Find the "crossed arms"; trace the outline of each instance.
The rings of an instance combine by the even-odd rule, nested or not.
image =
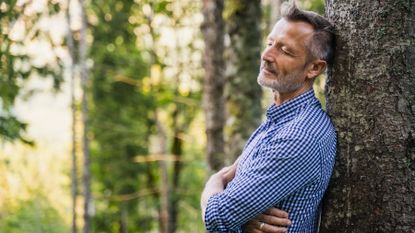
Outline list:
[[[264,213],[260,214],[243,225],[244,232],[261,233],[261,232],[268,233],[282,233],[287,231],[287,227],[290,223],[287,212],[274,208],[268,208]],[[221,170],[210,177],[208,181],[202,194],[201,201],[202,217],[204,222],[206,207],[207,209],[208,199],[214,194],[222,192],[228,183],[234,178],[237,167],[238,159],[232,166],[226,167]]]

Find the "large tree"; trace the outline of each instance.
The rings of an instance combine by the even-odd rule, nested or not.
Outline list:
[[[326,0],[326,14],[336,27],[337,35],[337,54],[335,64],[328,77],[327,94],[327,108],[338,132],[338,150],[336,166],[325,203],[322,232],[400,232],[411,233],[415,232],[415,68],[415,3],[410,0],[396,1],[392,0],[376,1],[344,0],[338,1]]]

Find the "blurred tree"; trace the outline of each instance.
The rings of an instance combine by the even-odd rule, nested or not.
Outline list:
[[[77,141],[77,126],[76,128],[78,122],[77,117],[77,106],[75,94],[76,88],[76,79],[75,68],[76,62],[74,37],[74,33],[71,27],[72,17],[71,18],[70,6],[71,0],[68,0],[67,2],[65,11],[67,24],[67,44],[70,61],[68,71],[71,84],[70,90],[71,94],[71,102],[72,124],[71,128],[72,132],[71,165],[71,191],[72,203],[71,230],[72,233],[77,233],[77,212],[78,182],[78,176]]]
[[[261,36],[261,4],[260,0],[232,0],[226,2],[225,18],[227,35],[229,38],[229,43],[226,47],[225,59],[226,63],[226,87],[225,95],[227,112],[225,133],[226,137],[226,153],[228,157],[229,163],[232,163],[240,154],[248,138],[251,134],[260,124],[262,111],[261,102],[262,91],[256,80],[260,66]]]
[[[0,4],[0,25],[1,29],[0,36],[0,132],[0,138],[8,141],[19,140],[29,144],[34,143],[23,136],[27,125],[19,120],[13,112],[13,108],[16,98],[21,92],[22,88],[30,76],[34,74],[44,77],[50,77],[53,81],[57,90],[62,80],[61,70],[62,62],[56,48],[62,46],[62,42],[58,36],[52,34],[50,30],[41,26],[42,20],[45,22],[45,18],[52,17],[57,14],[60,10],[58,2],[45,2],[44,6],[35,6],[36,3],[29,1],[2,1]],[[32,50],[43,48],[43,54],[48,55],[40,59],[40,54]],[[31,92],[23,94],[30,96]]]
[[[415,4],[411,0],[394,1],[390,0],[373,2],[365,2],[357,0],[345,0],[339,1],[327,0],[326,16],[335,24],[337,35],[337,54],[334,67],[328,75],[327,108],[338,132],[338,152],[335,170],[325,204],[322,232],[415,232],[415,91],[415,32],[414,28],[415,16]]]
[[[94,63],[91,72],[91,95],[90,127],[93,139],[92,146],[92,170],[94,178],[93,182],[94,192],[102,194],[97,197],[95,205],[96,209],[92,227],[94,232],[148,232],[153,227],[147,223],[152,208],[156,207],[138,209],[139,203],[139,190],[145,190],[154,186],[154,181],[147,183],[145,178],[147,169],[151,176],[157,171],[152,164],[140,164],[134,163],[134,158],[138,155],[148,154],[148,140],[154,122],[150,118],[155,103],[148,88],[148,67],[142,57],[142,53],[137,47],[137,37],[135,31],[138,24],[144,23],[140,17],[141,7],[133,1],[99,1],[90,4],[89,20],[92,25],[91,34],[95,37],[90,50],[90,56]]]
[[[207,141],[207,159],[210,171],[217,171],[223,167],[225,158],[224,137],[225,113],[224,87],[225,83],[225,63],[223,51],[224,51],[224,22],[223,18],[224,0],[215,0],[213,1],[203,1],[202,13],[203,11],[204,21],[201,27],[205,43],[205,51],[203,65],[205,72],[203,88],[203,105],[205,114]]]
[[[198,55],[200,41],[195,30],[189,31],[197,21],[198,4],[192,1],[173,2],[169,1],[129,1],[125,2],[102,2],[91,4],[90,20],[94,41],[91,48],[91,57],[94,63],[91,73],[92,77],[91,128],[93,136],[93,157],[94,189],[96,193],[104,193],[104,197],[99,195],[96,204],[97,212],[93,223],[95,231],[112,229],[111,232],[149,232],[158,226],[161,232],[174,232],[178,227],[179,202],[184,198],[177,193],[180,188],[180,175],[184,165],[182,161],[185,134],[197,112],[200,95],[200,91],[195,84],[200,77],[200,71]],[[159,139],[154,143],[149,139],[153,136]],[[159,223],[155,222],[155,216],[159,217]],[[156,151],[149,148],[156,147]]]
[[[183,163],[185,140],[189,127],[197,113],[200,100],[200,88],[195,85],[200,78],[200,46],[200,41],[197,31],[193,28],[199,23],[197,17],[200,7],[198,2],[190,1],[171,2],[159,1],[150,1],[146,4],[143,0],[144,18],[146,23],[142,25],[149,29],[147,44],[143,43],[142,49],[149,54],[148,61],[150,68],[150,92],[154,94],[156,102],[154,113],[154,119],[157,125],[152,136],[157,138],[156,142],[151,144],[157,148],[150,151],[150,156],[159,156],[160,180],[159,184],[160,190],[159,224],[161,232],[176,232],[178,225],[179,205],[183,198],[178,192],[182,186],[180,181],[183,168],[185,164]],[[172,32],[165,34],[165,28],[169,28]],[[159,21],[164,23],[156,27]],[[168,42],[162,41],[169,37]],[[172,164],[167,163],[172,160]],[[171,171],[167,175],[167,170]]]
[[[80,20],[81,26],[79,32],[79,37],[78,54],[79,61],[78,61],[81,84],[82,92],[81,108],[82,118],[82,124],[83,128],[82,139],[83,164],[82,169],[83,175],[82,173],[83,195],[84,200],[83,217],[84,222],[83,231],[85,233],[90,233],[90,226],[92,211],[91,181],[90,168],[90,150],[89,127],[89,109],[88,105],[89,83],[89,74],[87,64],[87,57],[88,49],[87,34],[88,26],[87,28],[88,21],[85,8],[86,8],[85,4],[83,0],[79,0]]]

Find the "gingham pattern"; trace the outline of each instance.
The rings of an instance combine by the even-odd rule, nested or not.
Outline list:
[[[209,198],[205,216],[206,229],[210,232],[242,232],[241,226],[260,213],[273,206],[287,211],[292,224],[288,229],[288,233],[310,233],[315,231],[319,205],[330,178],[334,163],[336,150],[336,135],[333,125],[315,97],[313,90],[311,90],[279,106],[272,105],[267,111],[267,119],[252,135],[244,149],[236,173],[235,178],[231,181],[223,192],[214,195]]]

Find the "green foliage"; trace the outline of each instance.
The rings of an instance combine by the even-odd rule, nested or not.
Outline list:
[[[19,202],[17,208],[13,209],[9,209],[8,213],[4,213],[0,217],[0,226],[1,232],[14,233],[64,233],[69,232],[68,228],[59,214],[44,197],[33,197],[35,198],[25,201]]]
[[[46,40],[52,47],[56,46],[51,39],[49,32],[41,31],[36,25],[42,15],[40,13],[28,15],[25,15],[25,9],[33,3],[29,2],[18,5],[16,0],[5,2],[1,2],[0,11],[0,25],[2,29],[0,36],[0,133],[0,139],[9,141],[18,140],[30,144],[30,140],[24,139],[25,125],[13,114],[13,108],[16,98],[20,93],[25,83],[32,74],[50,78],[54,81],[55,88],[58,89],[62,80],[61,68],[62,63],[55,53],[55,63],[40,65],[32,63],[32,59],[25,48],[25,43],[29,41],[39,40]],[[52,15],[58,13],[60,8],[58,3],[49,3],[46,14]],[[26,32],[23,37],[17,34]]]
[[[32,145],[34,144],[34,142],[25,138],[24,139],[23,132],[26,130],[27,124],[20,122],[16,117],[12,115],[8,115],[4,114],[2,117],[0,114],[0,135],[1,135],[7,140],[12,141],[16,139],[18,139],[23,142],[27,144]]]
[[[90,123],[93,141],[92,150],[93,191],[97,194],[96,213],[93,219],[94,232],[119,232],[123,227],[132,232],[150,232],[159,226],[157,217],[159,206],[159,167],[157,162],[134,163],[135,156],[145,156],[149,154],[149,136],[156,134],[155,117],[157,112],[158,120],[166,130],[167,144],[172,146],[177,139],[174,135],[185,137],[194,118],[200,109],[200,90],[188,88],[191,81],[200,79],[200,63],[191,59],[191,56],[182,56],[183,51],[190,55],[198,49],[194,39],[187,44],[172,48],[159,44],[161,27],[168,26],[178,31],[182,27],[189,27],[183,19],[184,15],[188,16],[197,13],[199,9],[192,4],[177,3],[173,6],[172,1],[102,1],[91,4],[89,10],[93,25],[91,29],[94,40],[90,50],[90,56],[94,62],[94,66],[91,70],[91,106]],[[188,202],[189,198],[178,193],[171,193],[171,203]],[[198,208],[199,191],[191,194],[191,208]],[[180,171],[169,163],[171,179]],[[169,40],[177,45],[181,40],[179,35],[173,35]],[[190,166],[184,165],[185,172],[190,178],[194,169]],[[172,153],[182,153],[182,148],[171,146]],[[158,28],[154,26],[156,16],[159,21],[164,20]],[[202,185],[204,177],[191,185]],[[167,67],[175,74],[166,76]],[[182,80],[181,78],[190,76],[192,80]],[[181,175],[177,180],[181,188]],[[199,160],[204,161],[201,153]],[[166,62],[170,57],[170,63]],[[204,169],[198,172],[203,173]]]
[[[304,9],[316,12],[322,15],[324,15],[324,8],[325,10],[324,1],[322,0],[301,0],[300,3],[303,9]]]
[[[145,182],[139,182],[146,173],[144,165],[133,162],[136,155],[148,154],[148,138],[153,123],[148,114],[154,109],[153,97],[143,89],[143,79],[149,71],[143,60],[141,52],[137,49],[134,28],[128,21],[133,12],[138,10],[139,6],[132,1],[119,2],[115,1],[98,2],[91,5],[92,14],[98,19],[92,30],[94,41],[90,50],[90,56],[94,61],[94,66],[91,71],[91,115],[90,128],[93,135],[92,154],[93,192],[104,194],[96,203],[96,214],[93,219],[93,229],[97,232],[121,232],[123,218],[128,218],[128,229],[132,232],[137,232],[140,226],[138,223],[137,198],[128,199],[116,198],[122,195],[133,194],[146,187]]]

